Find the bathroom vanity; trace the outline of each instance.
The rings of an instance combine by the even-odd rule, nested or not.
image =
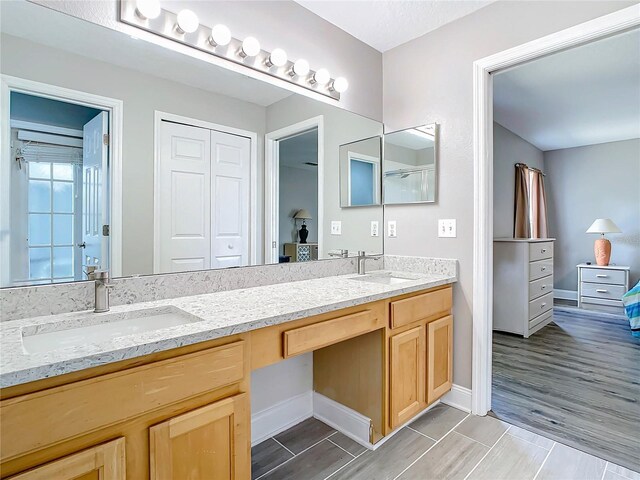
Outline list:
[[[375,444],[436,401],[452,387],[452,277],[437,275],[399,276],[377,272],[366,276],[347,275],[115,307],[109,314],[77,313],[8,322],[24,333],[27,324],[38,324],[43,333],[55,327],[45,327],[92,316],[116,315],[171,306],[192,315],[196,311],[204,319],[155,332],[156,338],[112,352],[66,355],[60,352],[31,354],[43,365],[24,368],[28,353],[3,365],[0,411],[1,437],[1,468],[3,478],[30,479],[219,478],[250,479],[250,371],[308,352],[313,352],[313,390],[370,419],[370,441]],[[276,303],[268,314],[262,306],[265,296],[297,298],[309,291],[320,292],[307,300],[314,307],[301,310],[296,301]],[[2,338],[9,355],[15,354],[11,341],[23,341],[5,327]],[[244,310],[243,314],[231,319],[227,312]],[[208,337],[212,339],[189,344],[192,340]],[[140,355],[148,347],[159,351]],[[20,376],[11,376],[12,363]],[[341,292],[328,297],[327,289]]]

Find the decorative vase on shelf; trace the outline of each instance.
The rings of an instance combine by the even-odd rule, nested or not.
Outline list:
[[[303,223],[299,231],[299,233],[300,243],[305,244],[307,243],[307,240],[309,233],[305,224]]]

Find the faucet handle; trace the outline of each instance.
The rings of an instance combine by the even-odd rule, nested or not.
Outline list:
[[[106,282],[109,280],[109,271],[107,270],[95,270],[93,273],[95,281],[96,280],[100,280]]]

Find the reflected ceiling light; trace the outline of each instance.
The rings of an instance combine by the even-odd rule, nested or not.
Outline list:
[[[294,62],[291,72],[291,76],[305,76],[309,74],[310,68],[309,64],[305,59],[300,59]]]
[[[348,89],[349,85],[349,84],[346,78],[342,77],[337,77],[332,83],[332,84],[331,88],[339,93],[343,93],[344,92]]]
[[[269,67],[274,66],[278,67],[282,67],[287,64],[288,58],[286,52],[282,49],[276,47],[270,54],[265,64]]]
[[[241,49],[239,53],[241,57],[253,57],[259,54],[261,49],[258,40],[253,37],[247,37],[243,40]]]
[[[212,28],[212,32],[210,36],[209,41],[212,46],[225,46],[229,44],[231,40],[231,33],[228,27],[219,23]]]
[[[315,72],[312,78],[312,83],[316,83],[321,86],[328,84],[331,79],[330,74],[327,69],[321,68]]]
[[[187,33],[193,33],[198,29],[199,25],[199,20],[197,16],[193,11],[186,9],[179,11],[177,18],[177,25],[176,25],[178,32],[182,34]]]
[[[140,18],[144,20],[157,18],[161,14],[161,9],[160,4],[158,0],[136,0],[136,13]]]

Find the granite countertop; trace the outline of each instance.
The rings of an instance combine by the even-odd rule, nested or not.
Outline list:
[[[16,320],[0,323],[0,388],[13,386],[179,347],[287,322],[311,316],[451,283],[458,281],[455,276],[422,273],[392,272],[412,280],[393,285],[351,280],[355,274],[321,278],[184,297],[112,307],[110,312],[102,314],[86,311]],[[197,318],[195,322],[71,347],[66,347],[42,353],[27,353],[22,342],[23,335],[58,330],[61,321],[65,329],[90,325],[119,316],[124,319],[129,312],[173,306]],[[369,275],[378,275],[386,272],[376,271]]]

